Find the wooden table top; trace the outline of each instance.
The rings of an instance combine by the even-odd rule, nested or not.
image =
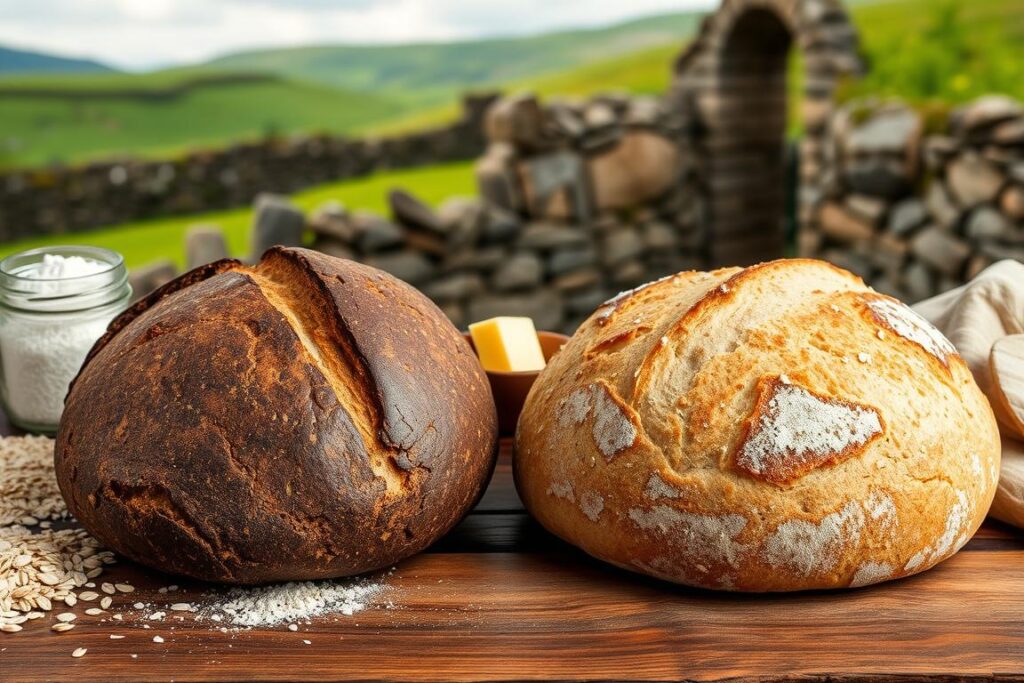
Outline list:
[[[116,597],[112,611],[127,609],[123,622],[84,615],[88,603],[78,602],[76,628],[62,635],[49,631],[54,615],[29,623],[20,634],[0,634],[0,680],[306,680],[310,679],[493,680],[557,679],[566,680],[871,680],[891,676],[945,680],[972,678],[1024,679],[1024,534],[1008,526],[988,522],[956,557],[919,576],[864,589],[765,596],[727,594],[688,589],[633,575],[593,560],[544,532],[522,509],[511,477],[511,445],[504,441],[495,477],[480,504],[456,529],[427,552],[399,564],[374,605],[350,617],[324,617],[293,633],[282,627],[223,633],[202,624],[150,622],[150,629],[130,614],[133,601],[161,604],[182,601],[202,603],[205,586],[161,576],[125,561],[111,568],[101,580],[131,582],[137,592]],[[171,582],[184,588],[171,599],[155,590]],[[84,658],[70,656],[79,647],[89,648]]]

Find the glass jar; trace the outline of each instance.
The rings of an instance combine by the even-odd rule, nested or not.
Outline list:
[[[56,432],[70,382],[76,376],[93,344],[105,331],[109,322],[129,305],[132,292],[123,258],[119,253],[100,248],[83,246],[57,246],[25,251],[0,260],[0,398],[11,424],[30,432],[51,434]],[[48,257],[85,258],[92,272],[64,277],[38,277]]]

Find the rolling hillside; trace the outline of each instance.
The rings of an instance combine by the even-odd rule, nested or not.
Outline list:
[[[225,57],[203,65],[139,74],[118,73],[38,76],[17,74],[0,77],[0,167],[79,162],[122,154],[151,157],[180,153],[184,149],[255,137],[271,132],[288,133],[302,131],[358,132],[395,130],[416,127],[417,122],[436,123],[455,116],[458,94],[470,87],[534,87],[550,93],[562,86],[581,94],[601,89],[633,89],[632,83],[666,81],[667,60],[655,69],[636,62],[654,44],[661,54],[672,55],[696,26],[698,14],[678,14],[640,19],[606,28],[554,33],[530,37],[438,44],[303,48],[254,52]]]
[[[682,45],[696,30],[701,13],[677,13],[646,17],[603,28],[556,32],[534,36],[454,42],[379,46],[322,46],[248,52],[226,56],[211,62],[210,66],[235,70],[252,69],[306,79],[346,88],[401,93],[414,103],[438,103],[467,88],[531,79],[580,67],[598,61],[609,60],[655,46]]]
[[[619,91],[641,94],[655,94],[665,92],[671,80],[672,62],[681,50],[681,46],[673,43],[645,49],[615,58],[599,60],[586,65],[561,72],[502,84],[506,91],[531,91],[543,96],[584,97],[602,92]],[[442,104],[415,110],[409,114],[392,119],[370,124],[359,131],[372,134],[393,134],[410,131],[451,121],[459,114],[456,101],[450,100]]]
[[[92,73],[113,72],[112,68],[92,60],[59,56],[40,52],[0,47],[0,75],[13,74],[70,73]]]
[[[73,78],[65,76],[29,79],[23,78],[0,80],[0,164],[35,165],[56,162],[77,162],[109,155],[164,156],[192,147],[218,145],[274,133],[319,130],[341,133],[393,115],[400,108],[386,96],[354,92],[267,75],[220,73],[204,70],[135,75],[119,74]]]
[[[457,115],[457,94],[467,89],[534,90],[542,94],[585,95],[604,90],[660,93],[669,82],[671,62],[698,22],[694,13],[649,17],[602,29],[562,32],[530,37],[440,44],[317,47],[260,51],[228,56],[206,65],[141,74],[97,74],[0,77],[0,166],[82,161],[118,154],[155,157],[176,154],[189,147],[218,145],[266,134],[321,130],[356,134],[401,132],[444,122]],[[844,89],[843,96],[870,94],[898,95],[917,101],[962,102],[984,92],[1004,92],[1024,99],[1024,0],[863,0],[849,3],[872,69],[867,78]]]

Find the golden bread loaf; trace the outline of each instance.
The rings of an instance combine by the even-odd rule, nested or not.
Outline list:
[[[818,260],[782,260],[745,268],[681,273],[621,295],[601,306],[553,359],[532,388],[519,422],[514,466],[517,487],[528,509],[546,528],[594,556],[624,568],[692,586],[741,591],[779,591],[860,586],[921,572],[955,553],[981,524],[994,495],[999,469],[999,437],[992,411],[955,349],[939,332],[897,300],[878,294],[852,274]]]

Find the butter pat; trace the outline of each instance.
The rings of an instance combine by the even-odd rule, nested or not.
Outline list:
[[[538,371],[544,368],[546,364],[533,322],[529,317],[497,317],[491,319],[471,324],[469,330],[479,358],[485,370],[495,372],[515,372]]]

